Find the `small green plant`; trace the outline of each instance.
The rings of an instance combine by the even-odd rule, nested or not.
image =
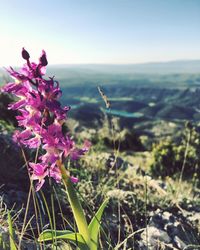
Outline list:
[[[57,240],[67,240],[75,243],[82,250],[98,250],[98,236],[100,228],[100,223],[103,212],[109,200],[105,200],[100,207],[92,219],[89,225],[88,225],[85,217],[84,212],[77,196],[74,188],[69,176],[68,176],[64,165],[61,165],[62,176],[64,185],[65,185],[66,191],[74,216],[78,228],[78,232],[74,232],[69,230],[44,230],[39,237],[40,242],[52,240],[52,241]]]

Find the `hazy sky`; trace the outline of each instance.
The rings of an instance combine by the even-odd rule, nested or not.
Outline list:
[[[35,0],[31,1],[25,0],[0,0],[0,66],[17,65],[23,62],[20,56],[21,48],[24,47],[29,51],[33,59],[37,59],[42,49],[45,49],[48,55],[48,60],[50,64],[64,63],[70,64],[75,63],[111,63],[120,64],[156,61],[164,61],[182,59],[200,59],[200,0]]]

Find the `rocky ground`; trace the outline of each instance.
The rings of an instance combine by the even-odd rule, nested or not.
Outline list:
[[[189,192],[191,197],[185,197],[181,194],[172,194],[169,190],[169,183],[154,179],[140,166],[136,165],[125,157],[117,157],[113,154],[104,152],[100,153],[93,151],[81,162],[83,170],[81,171],[80,182],[77,187],[83,196],[83,205],[89,217],[88,204],[94,212],[101,199],[106,196],[110,196],[110,201],[105,213],[103,225],[108,236],[107,240],[102,233],[101,237],[103,249],[108,249],[107,241],[112,245],[112,249],[197,249],[200,242],[199,229],[200,221],[199,190]],[[13,144],[9,133],[1,132],[0,137],[1,167],[1,172],[0,181],[1,185],[0,192],[1,206],[0,215],[2,222],[5,218],[5,209],[12,209],[12,214],[19,213],[19,215],[15,221],[15,227],[20,230],[23,219],[26,201],[27,201],[29,181],[19,148]],[[7,223],[5,222],[0,225],[0,231],[5,240],[8,233]],[[24,246],[24,249],[34,249],[35,245],[32,240],[32,246],[28,239]],[[64,208],[67,204],[64,196],[61,204],[66,213],[69,213],[69,209]],[[31,203],[29,211],[29,217],[35,213]],[[176,198],[177,202],[172,199],[171,195]],[[33,228],[36,221],[33,221]],[[57,218],[59,222],[62,219]],[[59,195],[63,195],[61,191]]]

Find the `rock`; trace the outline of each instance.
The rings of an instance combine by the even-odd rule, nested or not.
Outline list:
[[[167,233],[167,232],[164,231],[153,226],[148,226],[146,230],[143,232],[142,237],[145,241],[147,241],[150,246],[153,245],[158,244],[156,243],[160,242],[168,244],[171,243],[171,240]]]
[[[1,241],[3,241],[5,243],[9,243],[9,235],[8,228],[1,226],[0,227],[0,233]],[[0,247],[1,249],[1,244]]]
[[[0,118],[1,122],[2,120],[8,124],[12,124],[16,126],[17,126],[17,122],[15,116],[16,118],[17,112],[17,111],[10,110],[9,111],[8,106],[12,101],[13,103],[13,100],[9,95],[4,93],[0,93]]]
[[[158,209],[152,214],[146,229],[141,235],[141,241],[139,244],[141,247],[141,249],[145,249],[145,247],[152,250],[157,249],[162,245],[165,247],[161,249],[184,249],[188,245],[195,245],[199,244],[198,235],[197,231],[195,229],[182,214],[179,216],[171,213],[167,211],[161,211]]]
[[[175,236],[174,239],[174,241],[179,249],[184,249],[187,245],[177,236]]]
[[[124,167],[124,163],[123,165],[124,162],[122,158],[114,156],[112,153],[107,160],[106,165],[106,166],[110,168],[114,168],[114,167],[118,169]]]
[[[0,150],[1,158],[0,167],[1,171],[0,180],[0,184],[14,184],[18,186],[18,188],[26,189],[29,185],[29,179],[26,167],[23,159],[22,156],[20,148],[15,144],[14,144],[10,135],[6,134],[0,134]]]
[[[15,203],[15,209],[19,210],[20,209],[22,208],[22,204],[25,204],[27,200],[28,194],[27,192],[23,192],[23,191],[18,189],[17,185],[8,185],[2,190],[0,190],[0,198],[1,196],[4,203],[5,203],[8,208],[11,208]]]
[[[188,220],[192,222],[193,223],[199,223],[200,221],[200,213],[198,212],[194,213],[192,213],[188,215]]]

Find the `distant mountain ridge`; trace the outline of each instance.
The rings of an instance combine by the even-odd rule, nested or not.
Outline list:
[[[47,74],[54,75],[59,74],[64,77],[64,72],[67,71],[73,75],[75,74],[84,75],[105,74],[177,74],[200,74],[200,59],[198,60],[182,60],[162,62],[137,63],[135,64],[54,64],[56,65],[50,64],[47,68]],[[0,67],[0,77],[6,74],[6,70]],[[13,67],[16,68],[18,67]]]
[[[53,68],[62,70],[63,69],[68,69],[77,71],[82,72],[86,71],[92,73],[97,73],[120,74],[130,74],[134,73],[145,74],[163,74],[186,73],[200,73],[200,60],[176,60],[178,61],[158,62],[143,63],[137,64],[71,64],[51,65],[49,66],[50,70],[50,72]]]

